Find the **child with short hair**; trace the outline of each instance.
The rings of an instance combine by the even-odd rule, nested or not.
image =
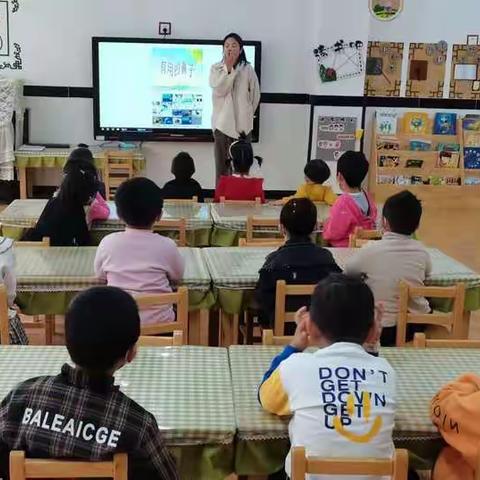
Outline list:
[[[118,215],[126,224],[126,231],[113,233],[102,239],[96,253],[94,265],[96,276],[107,281],[108,285],[119,287],[134,295],[172,292],[171,284],[179,281],[183,276],[185,263],[174,241],[153,232],[153,224],[161,218],[163,205],[162,191],[154,182],[146,178],[136,177],[121,184],[117,190],[115,200]],[[158,306],[141,312],[142,325],[175,321],[175,314],[171,306]]]
[[[203,190],[199,183],[194,179],[192,177],[195,172],[195,166],[194,161],[190,154],[186,152],[181,152],[176,155],[172,161],[171,172],[176,178],[166,183],[163,188],[163,197],[166,199],[192,199],[193,197],[197,197],[199,202],[203,202]]]
[[[376,205],[370,195],[362,189],[361,185],[367,175],[369,166],[368,162],[364,154],[360,152],[347,151],[339,159],[337,165],[337,180],[343,193],[336,201],[332,208],[328,219],[324,225],[323,238],[327,241],[334,247],[348,247],[349,241],[349,237],[354,231],[356,227],[360,227],[364,229],[374,229],[376,225],[377,211]]]
[[[413,235],[418,228],[421,220],[422,210],[421,202],[410,192],[405,190],[388,198],[383,206],[383,227],[385,232],[381,240],[371,242],[357,251],[355,255],[347,262],[345,269],[347,273],[357,273],[365,274],[367,283],[373,291],[376,302],[380,302],[384,305],[383,328],[381,342],[382,346],[394,346],[396,342],[396,328],[399,311],[399,282],[403,279],[415,286],[423,286],[426,278],[430,273],[432,267],[429,253],[420,241],[414,240]],[[431,310],[428,301],[424,298],[412,298],[409,304],[409,312],[417,314],[428,314]],[[407,325],[407,341],[411,340],[416,332],[423,328],[418,325]]]
[[[379,334],[378,324],[381,319],[375,317],[372,291],[361,279],[341,274],[331,274],[317,285],[313,294],[309,314],[304,307],[296,314],[297,328],[293,341],[272,362],[259,389],[259,398],[264,410],[281,416],[293,415],[289,427],[291,446],[304,446],[308,455],[314,455],[326,458],[339,457],[360,457],[391,458],[394,452],[392,437],[394,421],[396,389],[395,384],[395,372],[385,359],[372,356],[365,351],[362,344],[374,340]],[[286,473],[290,475],[290,453],[285,464]],[[310,346],[319,348],[314,352],[304,352]]]
[[[233,175],[229,176],[221,176],[215,192],[215,202],[219,202],[222,196],[227,200],[236,200],[253,201],[259,197],[264,204],[265,200],[265,196],[263,188],[263,179],[250,176],[250,171],[256,158],[259,166],[264,162],[262,158],[254,155],[251,143],[247,139],[243,133],[239,139],[231,144],[230,149],[230,162],[233,163]]]
[[[58,191],[54,197],[49,200],[38,220],[36,226],[25,233],[23,240],[31,241],[40,241],[45,237],[50,237],[50,246],[85,246],[90,245],[91,239],[86,220],[85,206],[90,205],[97,194],[98,188],[98,178],[92,171],[85,169],[72,168],[64,177]]]
[[[280,221],[281,231],[287,242],[274,252],[268,255],[264,264],[259,272],[259,279],[257,283],[255,295],[260,311],[259,321],[264,327],[273,328],[274,319],[276,286],[277,280],[284,280],[289,284],[315,284],[329,274],[333,272],[341,272],[332,255],[329,251],[314,243],[311,237],[317,224],[317,210],[315,204],[307,198],[289,200],[283,207],[280,214]],[[295,311],[303,305],[309,305],[309,297],[292,297],[287,299],[287,311]]]
[[[286,197],[280,202],[284,203],[292,198],[307,198],[313,202],[322,202],[333,206],[338,196],[332,191],[331,187],[323,184],[330,178],[331,171],[327,163],[320,159],[309,160],[304,169],[305,183],[299,186],[295,194],[291,197]]]
[[[70,154],[66,163],[63,169],[63,173],[66,175],[74,169],[86,171],[97,178],[97,191],[94,199],[89,206],[87,214],[87,221],[90,225],[94,220],[105,220],[109,218],[110,213],[110,209],[106,200],[105,184],[98,179],[98,173],[94,163],[94,158],[92,153],[86,144],[79,144],[79,148],[74,149]]]
[[[136,478],[144,480],[176,480],[178,475],[174,459],[168,451],[154,416],[123,393],[114,384],[114,373],[134,360],[136,355],[136,345],[140,332],[140,320],[136,303],[131,296],[119,289],[110,287],[95,287],[81,293],[73,301],[66,312],[65,325],[66,345],[74,366],[65,363],[58,375],[33,378],[17,385],[3,400],[0,406],[0,477],[9,479],[9,453],[13,450],[25,450],[27,456],[39,458],[69,458],[93,461],[108,461],[116,453],[128,453],[128,478]]]

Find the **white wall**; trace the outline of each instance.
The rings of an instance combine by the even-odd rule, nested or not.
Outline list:
[[[302,93],[308,90],[308,77],[304,74],[307,64],[312,62],[310,39],[304,34],[312,29],[304,27],[312,22],[309,5],[316,3],[312,0],[302,0],[302,9],[297,0],[282,0],[281,5],[275,0],[244,0],[240,2],[229,0],[180,1],[176,0],[57,0],[22,0],[19,12],[12,18],[12,35],[23,47],[24,70],[13,75],[24,79],[26,84],[91,87],[91,36],[123,36],[156,37],[159,20],[173,22],[173,38],[195,38],[218,39],[230,31],[237,31],[246,39],[259,40],[263,42],[262,92]],[[296,187],[298,170],[302,170],[305,161],[308,138],[308,107],[283,105],[263,105],[261,113],[261,141],[255,148],[265,159],[266,186],[270,189],[287,189]],[[27,105],[31,110],[31,141],[38,142],[93,143],[92,104],[91,99],[27,98]],[[177,143],[164,142],[146,145],[148,175],[160,184],[167,180],[172,156],[182,149],[190,150],[197,163],[197,178],[205,188],[213,187],[214,173],[213,144]],[[43,178],[43,183],[52,183],[51,178]]]

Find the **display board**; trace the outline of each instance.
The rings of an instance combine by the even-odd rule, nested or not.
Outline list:
[[[400,96],[402,66],[404,43],[400,42],[369,42],[368,47],[365,83],[365,95],[370,96],[377,96],[396,97]]]
[[[437,43],[411,43],[409,49],[409,64],[406,88],[406,97],[443,98],[443,93],[445,80],[446,64],[448,45],[446,42],[442,41]]]
[[[458,44],[453,46],[451,73],[450,90],[449,97],[457,99],[480,99],[480,45],[476,44],[470,44],[462,45]]]

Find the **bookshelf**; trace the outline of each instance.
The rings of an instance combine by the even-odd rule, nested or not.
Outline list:
[[[480,206],[480,185],[469,185],[470,178],[474,177],[480,179],[480,169],[464,169],[464,141],[470,135],[479,135],[479,133],[464,132],[462,118],[457,118],[456,135],[424,134],[407,133],[404,129],[404,118],[399,116],[397,123],[397,131],[395,135],[382,135],[377,132],[377,119],[374,117],[370,160],[369,189],[374,195],[377,201],[383,203],[387,197],[406,189],[411,191],[424,201],[448,205],[460,203]],[[460,148],[458,166],[455,168],[439,166],[439,144],[458,144]],[[431,142],[431,149],[424,151],[410,149],[410,142],[415,140]],[[390,142],[398,145],[399,150],[381,148]],[[433,132],[433,124],[434,120],[430,118],[427,124],[427,132]],[[395,183],[387,183],[393,179]],[[416,161],[422,161],[420,165]]]

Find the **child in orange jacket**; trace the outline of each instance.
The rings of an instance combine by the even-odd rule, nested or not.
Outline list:
[[[448,446],[443,449],[438,458],[434,469],[433,480],[474,480],[480,442],[480,377],[470,373],[461,376],[454,381],[444,386],[431,402],[431,418]]]

